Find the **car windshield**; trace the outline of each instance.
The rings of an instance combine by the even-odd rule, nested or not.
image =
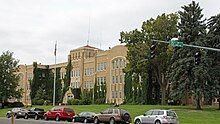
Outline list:
[[[86,115],[95,115],[95,113],[93,112],[87,112]]]
[[[143,114],[145,115],[151,115],[152,111],[148,111]]]
[[[73,109],[68,108],[64,108],[64,111],[67,112],[74,112]]]
[[[44,109],[36,108],[35,107],[35,111],[44,111]]]

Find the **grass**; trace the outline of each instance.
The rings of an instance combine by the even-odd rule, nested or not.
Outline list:
[[[204,106],[203,109],[204,110],[197,110],[193,109],[196,107],[192,106],[170,106],[152,105],[122,105],[119,107],[127,110],[131,113],[132,119],[136,116],[139,115],[143,114],[146,111],[152,109],[170,109],[174,110],[177,114],[179,118],[181,124],[210,124],[208,123],[215,124],[219,124],[220,122],[220,110],[216,110],[218,109],[213,107],[208,106]],[[103,110],[111,106],[109,105],[72,105],[68,107],[70,107],[73,108],[76,113],[79,113],[83,111],[92,111],[98,113]],[[4,109],[0,109],[0,117],[4,117],[7,111],[11,109],[6,108]],[[48,110],[52,108],[52,106],[33,106],[36,107],[43,108],[46,110]]]

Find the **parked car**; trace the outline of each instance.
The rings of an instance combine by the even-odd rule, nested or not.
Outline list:
[[[75,111],[74,113],[73,109],[66,107],[58,106],[60,107],[54,107],[50,110],[45,113],[44,115],[44,119],[47,120],[51,119],[54,120],[58,121],[61,120],[66,120],[70,122],[72,122],[73,116],[75,116]]]
[[[131,121],[131,117],[129,112],[125,110],[118,108],[109,108],[101,112],[101,114],[96,114],[94,118],[94,122],[95,124],[104,123],[108,123],[112,124],[119,123],[130,123]]]
[[[44,113],[44,109],[36,108],[31,108],[31,109],[27,111],[25,115],[25,119],[31,118],[35,118],[33,119],[38,120],[39,118],[43,119],[43,116],[45,112]]]
[[[13,114],[16,119],[20,118],[24,118],[27,111],[26,109],[20,108],[13,108],[12,110],[7,112],[6,115],[7,118],[10,118]]]
[[[77,122],[88,123],[94,123],[94,119],[95,113],[93,112],[81,112],[81,113],[74,116],[73,118],[73,122]]]
[[[145,123],[150,124],[179,124],[178,118],[176,113],[174,111],[170,110],[150,110],[146,112],[142,115],[138,116],[134,118],[134,123],[137,124],[147,124]]]

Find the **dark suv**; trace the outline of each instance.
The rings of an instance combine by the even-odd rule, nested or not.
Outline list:
[[[40,119],[39,118],[43,119],[43,116],[45,112],[44,113],[44,109],[36,108],[32,108],[29,110],[28,111],[25,115],[25,119],[32,118],[34,118],[36,120]]]
[[[109,124],[121,123],[126,124],[131,122],[131,117],[129,112],[125,110],[117,108],[109,108],[105,110],[100,113],[101,114],[96,114],[94,118],[94,122],[95,124],[104,123],[111,123]]]

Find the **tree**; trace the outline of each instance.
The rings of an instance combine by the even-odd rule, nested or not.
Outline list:
[[[162,93],[162,99],[161,104],[165,104],[165,100],[166,88],[168,81],[166,77],[166,72],[170,65],[169,61],[172,55],[168,46],[169,45],[163,44],[157,44],[156,52],[156,56],[154,59],[150,59],[150,48],[153,43],[152,39],[162,40],[166,40],[168,36],[172,36],[173,34],[177,32],[177,26],[178,16],[175,14],[163,14],[154,19],[152,18],[143,23],[141,31],[136,30],[129,32],[122,32],[120,41],[123,43],[126,43],[127,48],[128,46],[128,51],[127,58],[129,61],[128,65],[126,68],[130,70],[131,73],[137,75],[134,79],[133,82],[133,87],[140,86],[139,88],[145,86],[147,89],[146,93],[149,103],[153,101],[151,100],[153,91],[154,89],[155,99],[155,100],[159,100],[160,94],[160,90]],[[143,80],[148,80],[146,85],[140,85],[139,78],[139,76],[143,77]],[[155,103],[159,102],[161,101],[155,101]]]
[[[201,107],[200,103],[202,94],[207,81],[210,79],[208,72],[208,64],[205,57],[206,53],[205,51],[200,51],[202,54],[202,58],[203,60],[200,65],[196,66],[195,67],[194,60],[194,54],[200,50],[193,48],[186,48],[184,49],[180,48],[176,48],[173,55],[172,60],[172,64],[169,77],[170,77],[170,82],[172,82],[172,86],[173,88],[171,94],[172,98],[176,100],[185,99],[185,104],[187,104],[187,101],[192,92],[195,96],[196,107],[197,109],[201,109]],[[187,44],[201,45],[201,46],[205,44],[204,40],[206,33],[206,26],[203,19],[203,15],[201,14],[202,10],[199,5],[199,4],[194,1],[188,5],[186,5],[182,7],[183,11],[179,11],[180,18],[180,22],[178,24],[178,28],[180,31],[180,35],[183,39],[183,42]]]
[[[14,58],[13,57],[13,53],[9,51],[5,51],[7,52],[3,52],[3,53],[0,57],[0,101],[2,101],[4,102],[11,98],[21,98],[22,90],[23,89],[18,89],[19,83],[18,85],[19,80],[19,76],[16,73],[18,67],[18,63],[19,61]],[[21,76],[20,78],[22,78]]]
[[[63,98],[62,93],[62,88],[61,90],[62,86],[60,76],[60,69],[62,68],[59,67],[57,68],[56,69],[56,76],[55,91],[55,102],[58,103],[62,102],[62,96]]]
[[[156,46],[156,57],[148,62],[150,62],[150,67],[153,71],[153,73],[155,77],[156,82],[159,84],[161,93],[161,103],[163,106],[166,102],[166,88],[168,83],[168,79],[166,76],[169,69],[171,65],[170,60],[173,53],[171,48],[166,44],[161,44],[157,43]],[[171,14],[165,15],[167,14],[162,14],[162,15],[157,17],[156,19],[151,19],[143,24],[142,28],[145,35],[145,37],[147,37],[150,42],[152,40],[150,39],[155,39],[155,38],[159,40],[167,40],[167,37],[170,37],[177,33],[177,26],[178,16],[175,14]],[[156,43],[149,42],[149,46]]]
[[[72,64],[71,63],[71,58],[70,58],[67,65],[65,69],[66,69],[66,73],[64,79],[64,86],[62,90],[62,100],[65,94],[67,90],[68,91],[70,85],[71,77]]]
[[[208,91],[212,91],[211,94],[212,92],[211,96],[212,98],[215,97],[219,99],[220,99],[220,66],[220,52],[208,51],[208,55],[211,60],[212,60],[212,64],[211,64],[209,72],[211,76],[211,80],[210,83],[212,83],[212,89]],[[207,45],[210,47],[216,48],[220,48],[220,14],[213,16],[208,20],[208,29],[209,29],[206,40],[207,41]],[[220,101],[219,103],[219,111],[220,109]]]

